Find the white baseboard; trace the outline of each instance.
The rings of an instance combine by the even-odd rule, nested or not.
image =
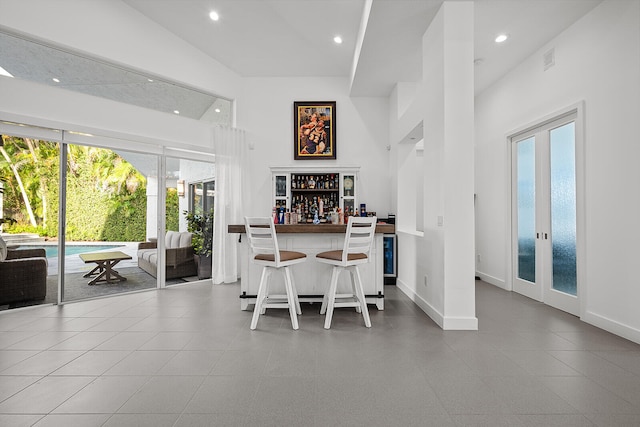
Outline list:
[[[581,320],[599,328],[634,342],[640,344],[640,330],[633,328],[629,326],[592,312],[587,312],[581,317]],[[481,272],[476,272],[476,276],[480,277],[480,279],[488,283],[496,286],[507,291],[511,291],[513,290],[508,288],[505,281],[483,273]]]
[[[478,321],[477,317],[445,317],[443,330],[478,330]]]
[[[592,312],[586,312],[581,318],[581,320],[592,325],[616,335],[620,336],[633,342],[640,344],[640,330],[634,328]]]
[[[415,303],[433,320],[444,330],[478,330],[478,322],[477,318],[445,318],[442,314],[416,293],[401,280],[397,279],[396,286]],[[634,328],[592,312],[587,312],[581,318],[581,320],[592,325],[636,343],[640,344],[640,330]],[[508,291],[505,281],[477,271],[476,275],[486,282]]]
[[[396,286],[415,303],[439,326],[444,330],[478,330],[478,319],[475,317],[470,318],[454,317],[446,317],[419,295],[418,295],[408,286],[402,280],[398,279],[396,281]]]
[[[497,278],[493,276],[480,272],[476,271],[476,276],[480,277],[481,280],[505,290],[510,291],[512,289],[508,289],[507,285],[505,281],[505,280]]]

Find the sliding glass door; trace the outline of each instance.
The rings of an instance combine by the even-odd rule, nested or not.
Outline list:
[[[212,261],[213,203],[215,194],[214,165],[212,161],[204,161],[186,158],[187,153],[183,153],[181,157],[166,157],[166,172],[165,176],[167,205],[166,218],[166,282],[167,286],[177,285],[199,280],[211,278]]]
[[[58,229],[58,217],[59,155],[62,136],[62,132],[54,130],[0,122],[1,141],[0,146],[0,222],[2,238],[8,247],[7,261],[0,260],[3,265],[0,274],[0,310],[4,310],[38,304],[58,302],[58,293],[59,273],[58,268],[59,250],[57,237]]]
[[[64,278],[62,290],[62,301],[71,301],[139,290],[157,288],[155,270],[147,267],[157,258],[157,249],[151,248],[145,259],[138,259],[139,249],[147,243],[148,230],[157,228],[157,218],[148,212],[156,209],[156,194],[158,156],[123,150],[115,150],[76,144],[63,144],[62,158],[67,166],[60,171],[64,176],[65,187],[64,232]]]

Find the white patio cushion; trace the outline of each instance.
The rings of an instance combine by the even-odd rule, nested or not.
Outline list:
[[[168,249],[183,247],[187,247],[191,246],[192,238],[192,233],[188,232],[167,231],[165,238],[165,247]]]

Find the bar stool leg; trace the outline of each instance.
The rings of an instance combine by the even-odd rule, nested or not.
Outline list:
[[[266,308],[264,304],[270,294],[270,287],[271,281],[270,277],[273,271],[272,267],[265,266],[266,272],[265,280],[264,284],[263,301],[262,299],[260,314],[264,315],[266,312]]]
[[[328,300],[328,289],[327,289],[324,294],[321,306],[320,313],[321,315],[326,313],[327,306]],[[332,270],[332,277],[333,275],[333,268]]]
[[[266,294],[266,284],[268,276],[268,267],[264,266],[262,271],[261,278],[257,295],[250,328],[251,330],[255,330],[257,326],[259,316],[263,310],[262,305],[264,298]]]
[[[371,327],[371,323],[369,314],[364,293],[361,277],[359,270],[357,266],[354,267],[357,282],[356,289],[358,293],[358,299],[359,299],[365,324],[365,326],[369,328]]]
[[[298,295],[296,285],[295,287],[295,282],[293,278],[293,274],[290,271],[288,267],[287,266],[287,270],[289,273],[290,281],[293,292],[293,295],[296,308],[296,312],[298,315],[302,315],[302,313]]]
[[[294,296],[294,292],[289,267],[284,267],[285,279],[285,285],[290,316],[292,324],[293,329],[295,330],[299,329],[297,317],[297,310]]]
[[[325,314],[327,309],[329,291],[330,287],[330,285],[325,292],[323,296],[322,305],[321,304],[320,314]],[[333,281],[334,274],[336,274],[336,268],[338,267],[332,267],[332,271],[331,278],[329,283],[331,284]]]
[[[331,322],[335,304],[338,277],[340,271],[340,267],[334,266],[333,269],[331,281],[327,297],[327,304],[325,320],[324,327],[326,329],[330,329]]]
[[[354,269],[354,267],[349,267],[350,276],[352,288],[352,291],[354,299],[358,300],[357,283],[355,274]],[[355,310],[357,313],[361,313],[361,307],[356,305]]]

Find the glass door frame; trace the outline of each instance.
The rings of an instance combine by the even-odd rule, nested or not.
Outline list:
[[[584,262],[586,252],[585,237],[585,159],[584,134],[584,102],[581,102],[509,133],[506,139],[510,175],[507,180],[507,224],[506,261],[507,270],[505,288],[514,291],[551,306],[581,317],[585,311],[587,296],[586,276]],[[573,121],[575,125],[576,220],[576,257],[577,297],[552,289],[552,252],[550,235],[545,239],[543,233],[536,241],[536,283],[532,285],[517,278],[517,265],[518,233],[516,215],[516,186],[517,168],[515,147],[517,143],[543,130],[547,137],[551,131]],[[536,162],[546,159],[546,170],[540,171],[540,167],[536,164],[536,186],[549,187],[549,145],[547,140],[542,150],[536,148]],[[536,232],[550,233],[550,213],[536,219]],[[546,203],[546,210],[550,210],[550,202],[547,191],[536,191],[536,203]]]
[[[59,203],[58,210],[59,214],[58,237],[58,253],[65,254],[66,240],[67,188],[67,146],[72,145],[103,148],[109,150],[120,150],[132,153],[139,153],[155,157],[156,169],[158,174],[156,191],[158,195],[156,208],[158,213],[157,221],[155,226],[156,230],[164,230],[165,222],[165,215],[164,211],[166,202],[165,195],[162,190],[166,184],[164,173],[166,166],[166,160],[161,149],[152,148],[135,141],[123,140],[101,136],[96,136],[65,130],[61,130],[62,137],[59,142],[60,146],[59,191]],[[155,287],[150,289],[160,289],[165,287],[165,262],[164,239],[157,239],[157,263],[158,267]],[[65,300],[65,257],[58,257],[58,305],[80,301],[84,299]],[[135,292],[139,292],[141,290],[134,290],[115,294],[97,295],[88,299],[107,297]]]

